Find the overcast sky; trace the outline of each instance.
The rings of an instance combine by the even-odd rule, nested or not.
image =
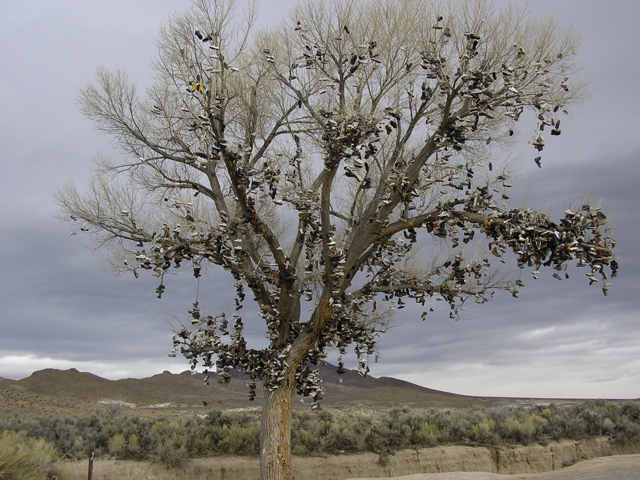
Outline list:
[[[90,249],[89,237],[70,236],[70,226],[55,219],[57,209],[51,194],[72,179],[80,186],[88,179],[96,153],[113,154],[113,147],[76,108],[77,89],[93,81],[96,65],[128,71],[131,79],[142,84],[150,82],[149,62],[155,54],[156,28],[171,15],[188,7],[188,0],[59,0],[52,2],[25,0],[0,2],[0,130],[1,141],[0,210],[0,378],[21,379],[42,368],[75,368],[112,379],[149,376],[167,370],[177,373],[189,368],[185,360],[168,358],[175,315],[184,315],[194,300],[194,278],[175,279],[162,300],[156,299],[154,277],[115,276],[104,270],[100,253]],[[380,341],[381,361],[371,365],[373,376],[392,376],[437,389],[472,395],[597,398],[640,398],[640,151],[640,64],[638,60],[640,3],[635,0],[531,0],[533,13],[556,16],[564,27],[571,26],[582,35],[583,78],[590,82],[591,98],[571,110],[571,117],[563,121],[563,134],[545,147],[542,170],[531,161],[530,131],[523,131],[516,153],[523,152],[521,170],[513,189],[514,205],[540,209],[557,218],[572,203],[599,202],[614,225],[620,273],[606,298],[598,287],[589,287],[583,269],[572,269],[570,280],[556,281],[548,271],[535,282],[523,271],[526,286],[517,300],[506,294],[483,306],[472,303],[461,321],[450,321],[445,309],[421,323],[418,310],[407,307],[396,314],[395,325]],[[285,0],[263,0],[261,22],[270,23],[285,15],[291,3]],[[199,288],[201,298],[227,279],[220,271],[211,270]],[[229,307],[221,298],[220,309]]]

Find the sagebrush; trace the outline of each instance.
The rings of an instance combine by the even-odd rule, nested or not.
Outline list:
[[[640,442],[640,404],[631,401],[622,403],[592,400],[577,405],[521,407],[491,406],[484,407],[415,409],[399,408],[371,412],[330,410],[297,412],[293,419],[292,449],[295,454],[303,456],[348,453],[374,452],[385,458],[397,450],[452,444],[468,444],[481,445],[546,443],[566,438],[579,440],[601,436],[607,436],[620,443]],[[74,459],[85,458],[92,446],[97,456],[156,461],[173,466],[180,465],[189,458],[226,454],[235,455],[258,455],[260,415],[215,409],[203,417],[193,416],[150,419],[121,413],[115,416],[97,413],[79,417],[49,416],[29,419],[13,417],[0,420],[0,430],[10,431],[2,438],[19,435],[23,438],[39,439],[59,456]]]

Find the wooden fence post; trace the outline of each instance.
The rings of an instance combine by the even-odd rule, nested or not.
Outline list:
[[[92,480],[93,469],[94,453],[94,448],[92,447],[90,448],[89,457],[88,477],[88,480]]]

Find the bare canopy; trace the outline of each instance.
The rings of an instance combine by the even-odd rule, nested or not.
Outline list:
[[[584,89],[575,81],[577,40],[551,20],[532,19],[522,7],[498,9],[484,1],[371,0],[307,1],[296,6],[289,19],[271,30],[255,31],[256,9],[239,10],[233,0],[196,1],[190,11],[172,19],[159,32],[155,82],[141,98],[124,73],[98,69],[96,83],[80,90],[81,111],[117,141],[123,156],[114,161],[103,159],[86,192],[67,185],[56,194],[65,217],[91,233],[119,259],[118,268],[157,275],[159,298],[164,290],[164,275],[168,269],[188,269],[198,278],[207,264],[226,271],[236,291],[236,311],[206,315],[197,301],[188,312],[190,321],[174,336],[174,346],[195,365],[216,369],[226,382],[231,368],[251,376],[250,395],[255,396],[255,381],[263,380],[266,390],[261,439],[262,478],[291,478],[289,418],[294,391],[312,398],[315,408],[322,392],[316,366],[331,347],[343,354],[352,346],[358,358],[358,371],[365,376],[377,336],[384,330],[385,308],[399,309],[412,300],[429,312],[432,299],[446,301],[454,317],[465,302],[486,303],[497,289],[516,294],[522,282],[510,279],[492,265],[512,253],[520,268],[548,267],[559,277],[570,261],[589,267],[589,281],[608,288],[606,265],[615,274],[614,245],[599,207],[584,205],[557,222],[538,212],[508,206],[509,174],[498,166],[496,153],[510,145],[519,118],[530,114],[536,121],[530,160],[538,162],[546,141],[561,134],[561,120],[569,104],[581,99]],[[263,322],[269,343],[264,349],[250,348],[242,332],[245,322]],[[246,300],[257,302],[256,314],[239,316]],[[215,291],[202,304],[212,307]]]

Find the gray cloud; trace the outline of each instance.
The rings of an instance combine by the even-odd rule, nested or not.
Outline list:
[[[161,301],[155,296],[156,277],[115,276],[102,270],[103,259],[84,245],[91,245],[87,236],[70,236],[68,226],[56,221],[52,192],[73,178],[81,186],[90,173],[91,159],[98,151],[115,156],[112,145],[78,112],[75,100],[78,88],[92,81],[96,65],[125,69],[133,81],[147,83],[157,27],[175,11],[188,7],[188,1],[86,2],[68,0],[54,3],[14,2],[0,4],[0,40],[5,47],[0,53],[0,102],[0,128],[3,133],[3,174],[0,179],[1,211],[0,290],[0,377],[21,378],[40,368],[79,368],[110,378],[151,375],[165,369],[179,371],[188,368],[186,360],[167,358],[175,315],[183,319],[195,298],[197,283],[190,273],[166,278],[167,292]],[[640,98],[636,85],[639,5],[635,2],[563,1],[542,0],[531,3],[533,13],[556,16],[563,26],[571,25],[583,35],[584,78],[590,81],[591,97],[572,110],[572,116],[563,121],[563,134],[545,147],[542,170],[535,167],[526,124],[521,127],[522,140],[508,155],[521,156],[521,167],[511,195],[511,205],[537,207],[558,219],[569,205],[602,201],[603,210],[613,221],[621,269],[609,296],[604,297],[598,286],[588,287],[582,269],[570,268],[570,280],[556,281],[547,271],[535,282],[526,270],[520,274],[527,285],[516,300],[505,293],[486,305],[471,304],[460,321],[452,321],[443,307],[421,321],[419,308],[413,304],[396,312],[395,325],[380,340],[381,361],[372,365],[372,374],[400,377],[433,388],[476,395],[583,397],[637,397],[640,383],[640,332],[637,295],[640,276],[638,191],[640,140],[635,132]],[[201,282],[198,295],[202,305],[212,312],[231,309],[227,273],[212,270]],[[263,22],[274,22],[290,7],[288,1],[262,1]],[[252,343],[264,343],[262,331],[249,306],[244,311]]]

